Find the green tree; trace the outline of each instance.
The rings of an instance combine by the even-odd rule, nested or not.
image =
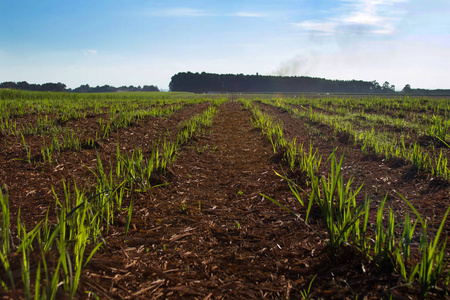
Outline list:
[[[385,81],[382,86],[381,88],[382,92],[387,93],[391,93],[395,92],[395,85],[389,85],[391,84],[387,81]]]
[[[410,84],[406,84],[402,91],[402,92],[407,93],[411,92],[411,88]]]

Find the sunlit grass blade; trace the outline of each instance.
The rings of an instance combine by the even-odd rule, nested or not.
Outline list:
[[[261,193],[260,194],[261,196],[269,200],[283,209],[292,214],[296,216],[298,216],[298,214],[292,210],[287,207],[276,200],[268,196]]]

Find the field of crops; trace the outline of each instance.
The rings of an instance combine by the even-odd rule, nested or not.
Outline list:
[[[320,298],[378,299],[447,298],[450,279],[446,238],[450,230],[448,216],[450,201],[450,100],[439,98],[326,97],[214,95],[198,95],[187,93],[143,93],[79,94],[0,90],[0,239],[0,294],[1,298],[102,299],[233,299],[264,298],[279,299]]]

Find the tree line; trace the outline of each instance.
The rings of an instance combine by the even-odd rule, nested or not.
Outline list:
[[[11,82],[4,82],[0,84],[0,88],[14,89],[32,91],[47,91],[62,92],[66,91],[66,85],[60,82],[56,83],[35,84],[30,84],[25,81],[19,82],[13,82],[9,81]]]
[[[395,93],[395,86],[386,81],[381,85],[376,81],[346,80],[334,80],[302,76],[298,77],[272,76],[233,74],[224,74],[181,72],[172,76],[169,86],[171,91],[182,91],[198,93],[277,93],[275,92],[284,93],[314,92],[325,93],[359,93],[363,94],[378,93]],[[33,91],[69,92],[80,93],[125,92],[141,92],[160,91],[158,87],[153,85],[135,86],[134,85],[117,87],[107,85],[91,87],[88,84],[82,85],[74,89],[67,88],[66,85],[60,82],[56,83],[30,84],[25,81],[19,82],[8,81],[0,84],[0,88],[15,89]],[[413,88],[408,84],[402,89],[401,93],[409,95],[442,96],[450,96],[450,89],[437,89],[431,90],[427,89]]]
[[[8,82],[4,82],[0,84],[0,88],[14,89],[32,91],[40,91],[63,92],[86,93],[116,92],[130,92],[159,91],[159,87],[152,85],[147,85],[135,87],[133,85],[127,86],[122,86],[117,88],[113,86],[107,85],[101,86],[91,87],[87,84],[81,86],[74,89],[67,88],[67,86],[61,82],[55,83],[34,84],[30,84],[25,81],[19,82],[14,82],[10,81]]]
[[[321,93],[359,93],[363,94],[380,93],[396,93],[395,86],[386,81],[382,85],[376,81],[348,80],[334,80],[302,76],[294,76],[290,77],[282,76],[265,76],[259,75],[225,74],[181,72],[172,76],[169,86],[171,91],[182,91],[198,93],[271,93],[277,92],[282,93],[316,92]],[[425,89],[413,89],[408,83],[401,92],[402,94],[419,95],[450,95],[450,90],[446,89],[429,90]]]
[[[434,89],[432,90],[428,89],[424,89],[418,88],[414,89],[408,84],[407,83],[401,92],[410,95],[414,95],[433,96],[450,96],[450,89]]]
[[[247,93],[282,92],[286,93],[307,92],[351,93],[390,93],[395,92],[395,86],[386,82],[382,85],[375,81],[349,80],[332,80],[321,78],[317,78],[302,76],[298,77],[272,76],[232,74],[195,73],[189,72],[180,72],[172,77],[169,85],[170,91],[185,91],[198,93],[219,92],[243,92]]]
[[[117,88],[112,86],[107,85],[101,86],[91,87],[87,84],[86,84],[72,90],[73,92],[78,93],[92,93],[113,92],[159,92],[159,88],[157,86],[151,85],[147,85],[135,87],[132,85],[128,86],[122,86]]]

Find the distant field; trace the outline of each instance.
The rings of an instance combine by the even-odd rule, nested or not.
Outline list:
[[[0,295],[12,298],[90,299],[163,298],[221,299],[264,298],[348,298],[448,297],[449,272],[447,239],[450,227],[447,216],[450,199],[450,100],[446,98],[348,95],[288,94],[206,94],[155,92],[127,92],[87,94],[0,90],[0,202],[1,206]]]

